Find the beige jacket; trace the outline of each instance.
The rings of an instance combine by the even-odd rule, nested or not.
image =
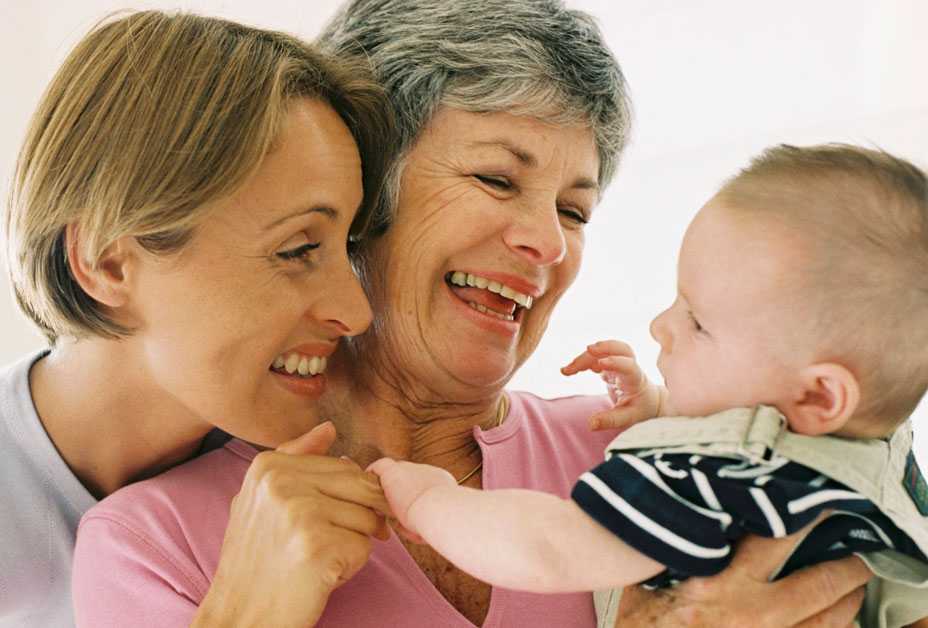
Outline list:
[[[907,421],[889,439],[855,440],[830,436],[809,437],[787,431],[784,417],[773,407],[759,406],[729,410],[707,417],[676,417],[655,419],[638,424],[617,437],[608,447],[607,451],[649,450],[740,458],[752,462],[760,462],[767,449],[790,460],[814,469],[864,495],[875,504],[928,555],[928,489],[911,455],[912,429]],[[860,556],[877,575],[870,581],[857,625],[863,628],[900,628],[928,616],[928,565],[890,549]],[[595,597],[600,628],[613,627],[621,591],[597,593]]]

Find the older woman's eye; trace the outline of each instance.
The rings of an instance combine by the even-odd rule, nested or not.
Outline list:
[[[483,184],[502,190],[510,190],[512,186],[511,182],[505,177],[490,176],[475,174],[474,177]]]
[[[558,212],[570,220],[578,224],[583,225],[587,224],[590,220],[581,211],[571,208],[559,208]]]
[[[281,259],[286,261],[297,260],[306,260],[309,256],[310,252],[318,248],[322,244],[319,242],[308,242],[294,248],[277,252],[276,256]]]

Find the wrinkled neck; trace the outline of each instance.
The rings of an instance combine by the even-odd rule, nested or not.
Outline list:
[[[322,417],[333,421],[339,435],[331,453],[338,455],[347,455],[363,466],[383,456],[439,466],[448,470],[456,477],[461,477],[480,460],[479,448],[474,438],[475,425],[488,430],[500,422],[500,405],[505,403],[502,389],[465,399],[455,399],[454,391],[446,391],[447,397],[442,399],[442,392],[406,382],[392,375],[403,371],[376,359],[359,359],[346,350],[334,361],[339,366],[330,370],[330,391],[322,401]]]

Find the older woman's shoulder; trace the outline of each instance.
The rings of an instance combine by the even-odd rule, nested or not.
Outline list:
[[[591,414],[608,409],[612,405],[607,395],[578,395],[550,398],[544,398],[529,392],[519,391],[507,391],[511,404],[511,409],[510,413],[521,412],[530,420],[550,421],[548,420],[566,421],[581,420],[584,425]]]

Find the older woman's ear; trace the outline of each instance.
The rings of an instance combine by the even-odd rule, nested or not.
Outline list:
[[[65,238],[68,262],[72,275],[83,291],[100,304],[113,308],[119,308],[126,305],[129,299],[129,280],[132,274],[134,258],[133,246],[128,237],[121,238],[107,246],[97,260],[90,260],[84,253],[85,248],[81,236],[80,228],[72,223],[66,227]]]

